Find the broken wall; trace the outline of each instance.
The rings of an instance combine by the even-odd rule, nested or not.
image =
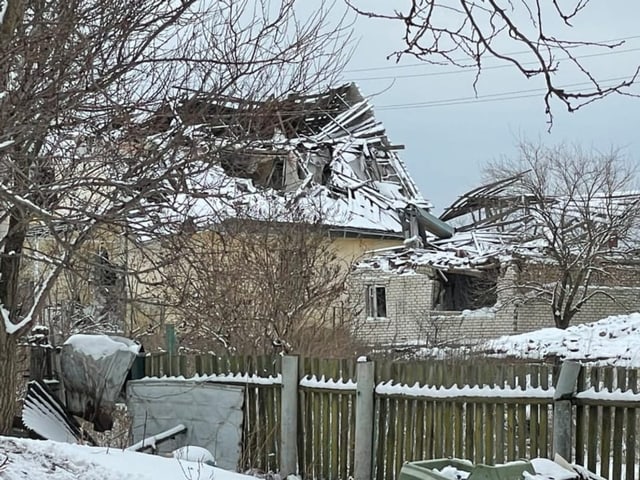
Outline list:
[[[495,307],[460,311],[439,311],[434,309],[438,289],[437,280],[420,267],[414,272],[399,274],[391,271],[371,270],[360,270],[353,273],[349,281],[349,288],[358,314],[353,329],[358,338],[369,344],[390,345],[423,345],[427,346],[471,344],[505,335],[520,333],[555,326],[549,305],[537,299],[515,303],[516,294],[513,290],[517,273],[510,267],[503,271],[498,281],[498,301]],[[615,300],[603,295],[593,297],[572,320],[572,325],[597,321],[608,316],[640,311],[640,287],[610,286],[604,287]],[[385,318],[372,318],[367,316],[367,286],[378,285],[385,287],[387,307]]]

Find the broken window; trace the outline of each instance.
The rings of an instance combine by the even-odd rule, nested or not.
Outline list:
[[[497,270],[491,270],[478,274],[470,275],[438,272],[437,280],[434,291],[434,309],[444,311],[453,311],[472,310],[494,306],[497,301],[497,281],[498,275]]]
[[[387,316],[386,293],[386,288],[383,286],[375,285],[371,285],[366,287],[367,307],[367,317],[374,318],[384,318]]]

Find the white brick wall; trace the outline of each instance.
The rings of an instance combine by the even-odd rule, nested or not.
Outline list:
[[[513,302],[514,291],[510,288],[516,275],[514,269],[508,268],[499,280],[498,291],[498,302],[495,311],[481,315],[477,313],[463,316],[460,312],[444,312],[432,311],[434,281],[425,273],[398,274],[385,272],[355,271],[350,278],[350,292],[357,306],[358,315],[354,327],[355,334],[361,339],[371,344],[399,344],[442,345],[471,344],[498,336],[529,331],[554,325],[550,307],[538,300],[519,303]],[[605,296],[596,296],[574,317],[572,324],[592,322],[610,315],[640,311],[640,287],[608,287],[609,292],[616,302]],[[375,284],[386,287],[387,317],[383,319],[369,319],[366,314],[366,286]]]

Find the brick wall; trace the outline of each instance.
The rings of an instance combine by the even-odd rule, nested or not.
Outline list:
[[[358,338],[373,344],[417,344],[421,345],[466,344],[513,332],[513,308],[509,305],[503,308],[473,312],[450,312],[433,310],[434,281],[428,274],[415,272],[401,275],[387,272],[364,272],[354,272],[350,280],[350,294],[357,304],[356,311],[355,332]],[[386,306],[387,314],[385,318],[372,318],[367,316],[366,305],[367,285],[385,286],[386,295]]]
[[[427,270],[403,274],[375,271],[355,271],[351,277],[349,286],[352,299],[356,301],[356,319],[354,330],[358,338],[372,344],[425,345],[429,346],[471,344],[498,336],[524,332],[554,326],[549,306],[538,299],[514,303],[515,293],[513,286],[517,274],[514,269],[508,268],[502,274],[498,283],[498,302],[494,308],[475,311],[447,312],[433,310],[434,281]],[[640,287],[607,287],[606,289],[616,301],[602,295],[595,297],[574,317],[572,324],[592,322],[611,315],[640,311]],[[384,286],[386,291],[387,313],[386,318],[369,318],[366,311],[366,294],[368,285]]]
[[[625,314],[640,311],[640,287],[607,287],[603,289],[616,300],[604,295],[598,295],[592,298],[576,315],[571,321],[571,325],[593,322],[612,315]],[[539,300],[525,302],[517,307],[517,331],[521,332],[534,330],[546,327],[554,326],[549,304]]]

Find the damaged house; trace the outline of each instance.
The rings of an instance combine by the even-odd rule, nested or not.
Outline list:
[[[231,261],[233,253],[257,241],[259,225],[280,225],[286,239],[288,226],[305,223],[317,226],[331,244],[332,254],[346,276],[353,261],[367,251],[402,245],[407,237],[419,245],[432,235],[451,235],[452,229],[429,213],[431,206],[421,195],[397,152],[403,147],[389,142],[383,125],[375,118],[372,106],[353,83],[317,94],[305,96],[291,95],[284,99],[254,103],[233,99],[192,98],[162,113],[163,122],[155,121],[159,128],[167,130],[174,121],[189,125],[189,137],[185,139],[185,150],[201,168],[178,181],[168,182],[166,207],[150,217],[149,222],[168,238],[183,233],[202,239],[207,235],[213,236],[207,247],[210,253],[223,244],[212,262],[218,265]],[[275,295],[289,296],[277,279],[259,279],[253,274],[254,280],[242,281],[239,275],[233,289],[220,297],[230,303],[231,297],[245,295],[243,317],[283,317],[283,322],[296,317],[313,318],[318,308],[305,306],[313,299],[301,298],[266,316],[259,299]],[[138,317],[129,323],[136,326],[173,321],[180,325],[193,323],[166,309],[154,309],[146,298],[164,295],[141,284],[138,288]],[[332,327],[351,318],[349,299],[328,297],[320,302],[331,307]],[[283,326],[275,324],[267,329],[275,344],[281,341]],[[281,245],[275,232],[269,241],[271,249],[291,249],[292,245]],[[224,240],[239,228],[244,232],[239,245]],[[218,330],[208,333],[223,343],[229,338],[226,332]],[[223,300],[207,307],[220,313],[220,319],[230,314],[218,309]],[[223,289],[222,274],[213,282],[218,290]],[[203,251],[196,256],[204,263],[209,256]],[[164,240],[159,255],[172,246]],[[182,275],[189,278],[190,272],[169,275],[173,280]],[[242,257],[250,260],[257,254],[253,250]],[[191,288],[212,299],[216,296],[202,293],[203,288]],[[280,264],[291,260],[286,256],[276,261]],[[202,307],[194,303],[192,310],[202,311]],[[298,286],[296,292],[312,290]],[[136,299],[132,298],[132,311],[136,309]]]
[[[522,195],[518,188],[522,174],[477,188],[462,196],[440,216],[441,221],[456,225],[455,232],[447,238],[429,237],[423,246],[393,248],[372,253],[356,265],[350,283],[354,295],[360,293],[358,335],[370,343],[417,345],[472,344],[485,339],[547,327],[562,326],[561,322],[581,323],[595,321],[610,315],[628,313],[640,309],[640,275],[637,270],[640,194],[635,192],[604,195],[596,193],[588,199],[556,197],[543,199]],[[543,219],[552,219],[553,230]]]
[[[85,247],[87,271],[67,273],[52,289],[41,321],[53,331],[122,333],[133,336],[163,334],[165,322],[182,325],[192,320],[178,317],[173,304],[188,299],[194,312],[202,313],[195,301],[207,297],[219,305],[231,295],[246,296],[244,317],[271,316],[256,299],[289,295],[273,282],[285,283],[286,278],[242,279],[251,275],[240,266],[229,280],[229,292],[220,292],[219,298],[194,288],[192,271],[167,271],[190,254],[193,266],[230,262],[234,254],[242,259],[253,258],[251,252],[242,258],[241,249],[258,241],[261,225],[269,225],[273,233],[264,244],[285,251],[292,246],[275,240],[282,231],[291,233],[289,226],[306,223],[322,233],[332,248],[329,257],[334,258],[346,276],[353,261],[367,251],[402,245],[407,237],[418,246],[434,235],[451,235],[452,229],[429,213],[432,206],[421,195],[397,152],[404,147],[391,143],[371,104],[352,83],[311,95],[292,94],[283,98],[255,101],[225,97],[190,95],[169,102],[145,118],[115,126],[123,143],[117,146],[118,164],[135,176],[137,164],[144,168],[144,159],[166,155],[166,163],[184,164],[184,170],[172,170],[147,192],[140,191],[141,207],[130,213],[131,219],[98,233]],[[308,298],[293,299],[290,305],[279,306],[283,319],[309,316]],[[331,305],[332,326],[352,317],[349,299],[337,299],[337,307],[329,297],[322,302]],[[207,247],[211,255],[179,242],[183,240],[206,239],[208,234],[212,239]],[[77,139],[81,147],[104,155],[99,140]],[[167,279],[186,282],[173,287],[183,298],[167,299]],[[235,235],[233,243],[224,241],[231,231]],[[275,327],[267,330],[276,337],[282,336]],[[296,291],[307,290],[289,282]],[[288,261],[285,252],[277,261]],[[212,280],[213,288],[223,288]],[[296,239],[306,234],[299,230]],[[337,277],[336,271],[324,274]],[[229,313],[220,311],[221,318]]]

